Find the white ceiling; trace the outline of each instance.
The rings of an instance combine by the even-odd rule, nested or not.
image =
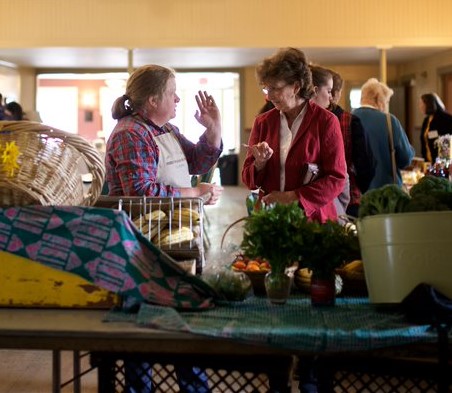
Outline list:
[[[104,70],[113,69],[122,69],[127,70],[129,59],[128,49],[120,48],[42,48],[20,49],[0,49],[0,64],[12,67],[29,67],[41,69],[100,69]],[[221,68],[235,68],[255,65],[265,57],[275,52],[278,48],[160,48],[136,49],[132,51],[133,67],[154,63],[179,69],[200,68],[204,69]],[[303,48],[309,61],[320,64],[378,64],[380,60],[380,51],[376,48]],[[452,47],[418,47],[414,48],[393,48],[386,51],[387,64],[396,64],[433,55],[443,51],[452,49]]]

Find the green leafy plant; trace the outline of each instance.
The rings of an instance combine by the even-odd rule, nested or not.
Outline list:
[[[298,249],[295,245],[301,241],[300,238],[302,235],[301,228],[308,221],[302,210],[295,201],[294,203],[289,205],[279,204],[264,206],[259,210],[255,210],[245,220],[243,240],[241,244],[241,248],[246,256],[252,258],[262,257],[268,260],[273,272],[284,272],[285,268],[290,266],[301,258]]]
[[[405,207],[410,199],[409,195],[401,189],[401,187],[395,184],[388,184],[379,188],[370,190],[368,191],[362,196],[359,211],[359,218],[363,218],[370,215],[398,213],[404,211]]]
[[[309,268],[316,277],[330,277],[336,268],[340,267],[343,263],[360,257],[359,243],[355,232],[349,230],[337,222],[329,221],[324,224],[308,220],[296,202],[289,205],[278,204],[267,206],[260,210],[252,212],[250,216],[246,218],[244,229],[244,236],[241,246],[245,255],[252,258],[262,257],[269,261],[272,271],[283,272],[285,268],[297,261],[301,262],[301,266]]]
[[[428,175],[423,177],[410,189],[409,194],[396,184],[389,184],[369,191],[362,195],[359,212],[359,218],[362,219],[367,216],[387,214],[417,212],[434,211],[443,211],[452,210],[452,183],[447,179]]]
[[[313,277],[324,279],[334,276],[335,269],[339,268],[345,263],[352,260],[360,258],[360,253],[359,242],[355,232],[334,221],[328,221],[323,224],[311,221],[312,222],[305,222],[301,229],[301,236],[299,236],[296,246],[301,257],[301,267],[306,267],[313,271]]]

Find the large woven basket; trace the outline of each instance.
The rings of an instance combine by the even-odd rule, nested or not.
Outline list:
[[[37,122],[21,121],[0,121],[0,207],[32,205],[93,205],[101,192],[105,176],[105,169],[103,161],[95,147],[81,137]],[[16,151],[15,169],[11,171],[5,164],[5,152],[6,146],[13,146]],[[83,185],[81,168],[85,168],[92,176],[92,181],[89,187]]]

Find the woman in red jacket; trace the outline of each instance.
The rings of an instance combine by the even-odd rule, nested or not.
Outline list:
[[[297,200],[309,219],[323,222],[329,219],[338,220],[334,200],[344,188],[346,176],[346,167],[343,142],[339,123],[337,117],[327,110],[310,101],[313,94],[312,76],[304,53],[298,49],[285,48],[265,60],[257,67],[257,78],[269,100],[274,104],[275,108],[256,117],[249,140],[249,147],[242,171],[242,180],[251,190],[260,189],[260,196],[265,203],[291,203]],[[319,176],[312,182],[305,184],[304,172],[308,164],[316,164],[319,169]]]

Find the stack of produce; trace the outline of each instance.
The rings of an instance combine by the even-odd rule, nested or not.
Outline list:
[[[271,269],[269,262],[264,259],[260,258],[256,258],[252,259],[245,256],[240,253],[235,259],[231,266],[231,269],[236,272],[242,272],[246,274],[249,278],[253,287],[253,291],[256,296],[265,295],[265,287],[264,280],[265,276]]]
[[[362,196],[359,214],[359,218],[363,218],[367,216],[384,214],[431,211],[439,211],[452,210],[452,184],[448,179],[431,176],[424,176],[419,182],[412,187],[408,193],[401,189],[398,185],[390,184],[367,192]]]

